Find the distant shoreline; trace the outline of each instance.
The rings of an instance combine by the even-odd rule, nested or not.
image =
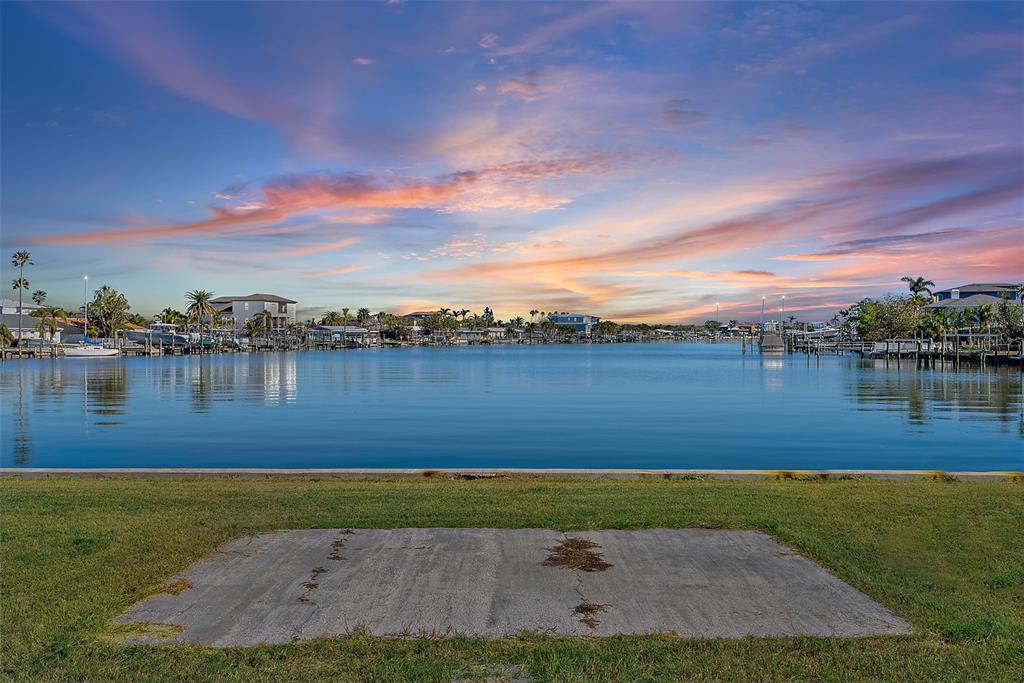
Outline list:
[[[1024,481],[1024,472],[1004,471],[958,471],[849,469],[829,470],[670,469],[561,468],[214,468],[82,468],[0,467],[0,477],[42,478],[51,477],[100,478],[240,478],[247,479],[292,478],[379,479],[439,478],[462,479],[541,478],[572,479],[647,479],[680,480],[710,479],[721,480],[782,480],[815,481],[867,479],[872,480],[1005,481]]]

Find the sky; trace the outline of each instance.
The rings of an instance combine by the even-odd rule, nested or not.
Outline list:
[[[902,275],[924,276],[941,286],[1024,280],[1024,3],[621,3],[381,3],[2,3],[1,245],[6,252],[27,248],[35,260],[25,276],[57,305],[79,306],[84,275],[124,292],[137,313],[185,307],[185,291],[201,288],[222,296],[266,292],[296,299],[301,318],[347,307],[399,313],[442,306],[512,317],[534,310],[584,312],[619,321],[702,322],[709,318],[756,320],[762,297],[805,320],[823,320],[859,299],[903,290]],[[14,277],[5,257],[4,283]]]

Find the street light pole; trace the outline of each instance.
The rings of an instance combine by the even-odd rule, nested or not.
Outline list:
[[[83,291],[84,311],[85,321],[83,331],[83,345],[88,337],[88,297],[87,293],[88,275],[84,275],[83,278]]]
[[[763,339],[764,331],[764,320],[766,297],[762,295],[759,323],[759,334]]]

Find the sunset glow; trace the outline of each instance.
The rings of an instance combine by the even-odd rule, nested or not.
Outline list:
[[[3,3],[2,245],[6,249],[32,249],[36,282],[69,308],[81,299],[82,273],[124,291],[138,313],[181,306],[185,290],[202,288],[225,294],[272,292],[298,300],[300,318],[347,306],[402,312],[430,307],[491,308],[502,318],[539,310],[577,310],[621,321],[702,322],[720,305],[723,319],[753,319],[764,296],[809,319],[823,319],[860,298],[903,290],[902,275],[923,275],[940,286],[1021,280],[1024,275],[1024,15],[1020,4],[468,4],[384,3],[367,4],[105,3]]]

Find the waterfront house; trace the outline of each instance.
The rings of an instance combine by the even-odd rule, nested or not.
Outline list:
[[[0,314],[6,315],[10,314],[17,315],[19,312],[19,302],[15,299],[9,299],[5,298],[0,301]],[[20,306],[20,311],[25,315],[31,315],[41,307],[31,302],[23,302]]]
[[[506,328],[500,327],[490,327],[483,329],[459,329],[456,334],[458,339],[468,342],[475,343],[487,343],[500,342],[505,340],[507,336],[507,332]]]
[[[268,311],[271,315],[271,330],[284,330],[296,320],[296,308],[297,302],[277,295],[256,293],[245,296],[224,296],[213,299],[211,303],[217,311],[231,321],[236,331],[242,331],[249,320],[260,314]]]
[[[431,316],[440,314],[440,310],[433,310],[431,311],[416,311],[402,315],[402,317],[412,323],[421,323]]]
[[[15,313],[6,313],[0,314],[0,323],[6,326],[11,333],[14,339],[33,340],[44,338],[40,333],[36,326],[41,322],[41,319],[28,314],[26,306],[26,312],[20,316]],[[60,342],[60,329],[55,333],[54,342]]]
[[[592,329],[600,320],[599,316],[575,313],[553,313],[547,317],[550,321],[559,326],[569,326],[573,327],[581,334],[590,335]]]
[[[359,326],[347,325],[349,326],[318,325],[305,333],[311,339],[321,343],[337,343],[342,342],[347,345],[364,346],[374,346],[379,345],[379,330]]]
[[[987,304],[997,305],[1005,300],[1019,301],[1019,285],[1011,283],[975,283],[936,292],[932,303],[925,306],[925,310],[952,309],[972,309]]]

